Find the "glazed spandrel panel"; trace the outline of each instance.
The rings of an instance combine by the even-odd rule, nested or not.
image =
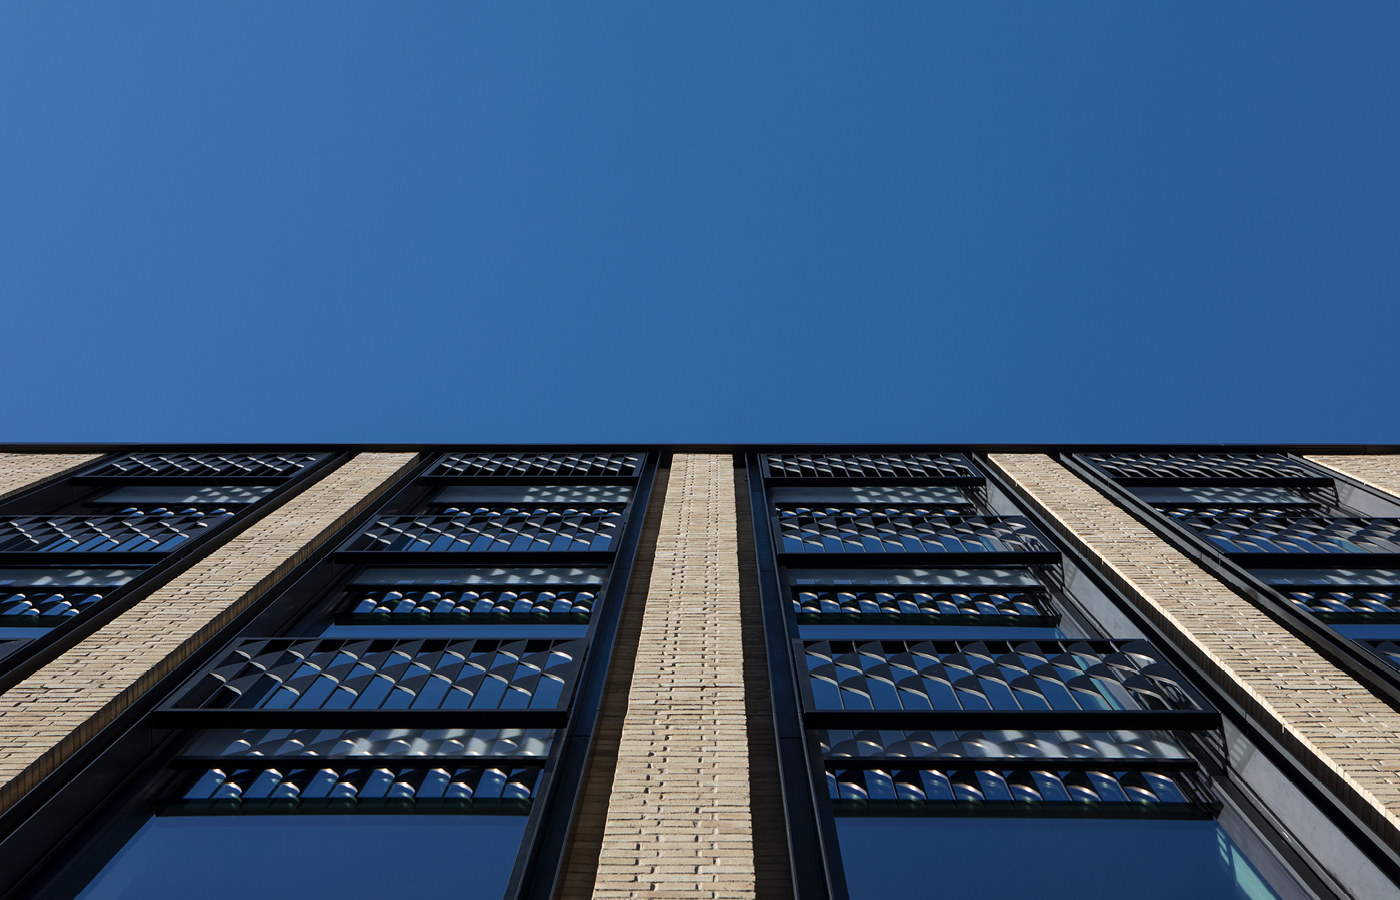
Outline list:
[[[291,476],[315,462],[320,455],[309,453],[279,454],[275,453],[255,454],[242,453],[152,454],[129,454],[88,473],[92,476],[175,477],[206,477],[225,476],[245,478]]]
[[[971,478],[982,476],[962,454],[943,453],[835,454],[771,454],[766,457],[769,479],[780,479],[785,477],[818,478],[824,477],[882,479],[913,478]]]
[[[200,708],[337,710],[412,709],[556,709],[567,699],[584,646],[578,640],[322,639],[245,639],[236,646],[188,694]]]
[[[462,453],[450,453],[427,474],[433,476],[488,477],[631,477],[637,475],[643,458],[641,454],[625,453],[490,453],[484,454]]]
[[[620,534],[625,506],[594,508],[498,509],[450,512],[434,515],[378,518],[346,546],[352,551],[413,552],[569,552],[610,550]]]
[[[1155,649],[1143,641],[974,641],[812,641],[804,642],[805,660],[816,710],[1193,710],[1198,708],[1178,682],[1178,674],[1161,662]]]

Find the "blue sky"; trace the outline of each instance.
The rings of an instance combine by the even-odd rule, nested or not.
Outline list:
[[[0,7],[0,297],[8,382],[0,440],[390,441],[1400,441],[1396,400],[1400,270],[1400,7],[1393,3],[920,3],[7,3]]]

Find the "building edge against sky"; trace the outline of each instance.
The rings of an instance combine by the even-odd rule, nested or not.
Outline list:
[[[932,890],[1058,896],[1384,898],[1400,893],[1400,448],[1353,446],[959,446],[13,445],[0,448],[0,898],[344,895],[433,890],[486,899],[663,897],[863,900]]]

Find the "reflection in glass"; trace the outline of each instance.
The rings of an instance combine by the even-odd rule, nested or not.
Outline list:
[[[88,502],[94,504],[129,506],[135,504],[219,504],[251,504],[263,499],[276,489],[272,486],[179,486],[137,485],[118,488]]]
[[[964,492],[955,487],[898,487],[863,486],[859,487],[775,487],[770,490],[773,503],[808,505],[831,504],[835,505],[864,504],[886,505],[915,504],[970,506],[971,502]]]
[[[463,900],[501,900],[527,821],[525,816],[398,815],[230,816],[152,818],[106,865],[79,896],[85,900],[235,900],[325,897],[340,900],[381,900],[392,897],[451,897]]]
[[[470,506],[476,504],[513,504],[531,505],[540,504],[603,504],[626,503],[630,500],[633,488],[629,486],[590,485],[586,486],[455,486],[445,488],[434,497],[432,503]]]
[[[460,567],[408,568],[376,567],[366,569],[356,576],[352,583],[358,585],[425,585],[517,584],[546,585],[560,584],[577,585],[601,584],[607,570],[599,567],[578,568],[564,567]]]
[[[1294,491],[1278,487],[1144,487],[1133,489],[1133,493],[1145,502],[1152,504],[1193,504],[1202,503],[1228,505],[1312,505],[1316,502]]]
[[[1217,822],[1184,820],[1125,820],[938,817],[924,818],[838,817],[836,823],[850,900],[889,900],[896,897],[1036,898],[1040,900],[1070,900],[1130,896],[1136,900],[1300,900],[1307,895],[1270,860],[1252,861]],[[1260,868],[1272,870],[1268,882]]]
[[[899,569],[794,569],[789,571],[789,581],[795,585],[901,585],[1027,586],[1041,586],[1039,582],[1028,569],[1015,568],[997,569],[986,568],[978,569],[958,568],[936,569],[903,568]]]

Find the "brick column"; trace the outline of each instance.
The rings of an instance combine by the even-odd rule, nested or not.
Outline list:
[[[1075,545],[1096,567],[1317,777],[1393,848],[1400,848],[1400,749],[1394,738],[1400,731],[1400,715],[1244,598],[1238,596],[1082,480],[1047,456],[1032,454],[994,454],[989,458],[1031,498],[1063,538]]]
[[[276,583],[382,493],[418,459],[415,453],[362,453],[275,510],[180,575],[0,697],[0,812],[8,808],[94,735]]]
[[[1400,456],[1392,455],[1311,455],[1303,457],[1314,463],[1331,469],[1376,489],[1400,498]]]
[[[101,458],[102,454],[48,454],[0,453],[0,501],[44,481],[53,479],[79,467],[87,465]]]
[[[754,858],[749,806],[749,778],[733,463],[729,455],[676,454],[673,461],[618,754],[593,897],[603,900],[630,898],[754,898]]]

